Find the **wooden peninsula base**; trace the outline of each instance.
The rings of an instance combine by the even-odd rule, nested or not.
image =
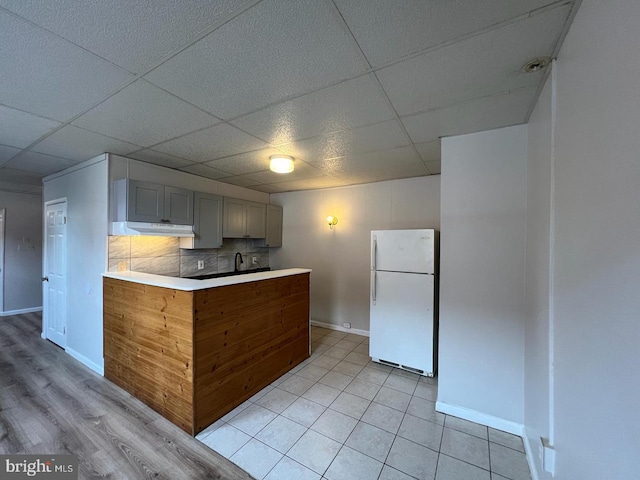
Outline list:
[[[273,278],[258,274],[258,279],[242,278],[238,284],[228,279],[203,280],[172,279],[163,283],[150,277],[168,278],[131,272],[127,275],[104,274],[104,376],[145,403],[191,435],[196,434],[295,366],[309,357],[309,270],[291,269],[304,272]],[[158,286],[164,283],[177,287]]]

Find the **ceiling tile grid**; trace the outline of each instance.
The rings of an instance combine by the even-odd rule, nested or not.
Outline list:
[[[153,145],[195,130],[221,123],[219,119],[189,104],[143,80],[138,80],[72,122],[74,125],[145,147]]]
[[[19,148],[25,148],[53,129],[59,127],[62,123],[18,110],[0,105],[0,144],[4,144]]]
[[[555,46],[555,42],[569,13],[569,7],[562,7],[482,34],[461,42],[453,44],[380,70],[376,73],[396,110],[401,116],[454,104],[470,99],[494,94],[526,86],[539,85],[544,72],[524,73],[520,69],[529,59],[551,55]]]
[[[229,156],[234,154],[248,152],[269,146],[264,142],[231,125],[225,123],[201,130],[154,146],[154,150],[188,159],[200,163]]]
[[[140,73],[160,60],[169,53],[188,43],[213,23],[227,18],[245,2],[241,0],[192,1],[176,0],[159,0],[140,2],[128,0],[58,0],[54,1],[28,0],[0,0],[1,6],[96,54],[105,59],[134,73]]]
[[[134,78],[131,74],[52,34],[0,10],[0,86],[0,103],[5,105],[60,121],[65,121],[102,100],[122,85]]]
[[[231,0],[209,1],[159,0],[152,2],[81,0],[0,0],[0,181],[15,174],[47,175],[107,151],[236,185],[267,192],[331,187],[440,173],[440,138],[525,123],[546,73],[524,74],[519,68],[531,58],[554,53],[571,17],[574,0],[422,0]],[[268,171],[269,156],[279,152],[296,157],[296,170],[284,176]]]
[[[335,20],[331,10],[325,1],[311,0],[264,0],[234,20],[224,25],[148,74],[144,78],[162,87],[222,118],[228,119],[298,94],[318,89],[363,72],[366,68],[347,35]]]

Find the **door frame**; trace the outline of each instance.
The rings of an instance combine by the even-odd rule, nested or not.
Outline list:
[[[42,270],[42,278],[47,277],[47,262],[48,258],[47,235],[47,207],[53,205],[64,203],[66,212],[68,218],[68,206],[67,197],[62,197],[54,200],[45,201],[43,208],[43,247]],[[43,304],[42,327],[41,338],[47,340],[48,323],[50,314],[48,306],[48,289],[43,279],[42,284]],[[66,264],[65,273],[65,302],[67,302],[68,286],[68,259],[65,254],[64,261]],[[65,251],[68,252],[68,241],[67,230],[65,230]],[[66,332],[65,335],[65,346],[61,348],[66,348]],[[65,328],[67,323],[67,319],[65,319]]]

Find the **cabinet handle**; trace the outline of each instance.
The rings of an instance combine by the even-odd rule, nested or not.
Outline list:
[[[251,236],[249,235],[244,235],[244,238],[248,238]]]

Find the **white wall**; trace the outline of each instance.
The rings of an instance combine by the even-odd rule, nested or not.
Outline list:
[[[42,196],[40,188],[34,189],[34,193],[23,193],[12,191],[0,190],[0,208],[6,208],[5,221],[5,234],[4,287],[4,303],[3,314],[17,313],[24,310],[36,309],[42,307],[42,289],[41,284],[42,264]]]
[[[524,401],[524,284],[527,126],[516,126],[477,134],[446,138],[442,142],[441,207],[441,254],[439,376],[438,409],[509,431],[522,430]]]
[[[67,198],[67,267],[67,352],[98,372],[103,370],[102,278],[102,274],[106,269],[107,213],[108,213],[107,176],[108,170],[106,156],[103,155],[60,174],[44,178],[44,202],[65,197]]]
[[[558,57],[555,162],[556,217],[554,294],[555,350],[555,409],[556,477],[569,480],[604,479],[637,479],[640,471],[640,356],[640,91],[639,30],[640,2],[629,0],[584,0]]]
[[[528,125],[527,201],[526,226],[526,273],[525,277],[526,291],[525,360],[525,424],[527,438],[529,442],[530,462],[535,462],[535,469],[542,475],[542,464],[539,456],[540,438],[550,438],[549,382],[550,378],[549,344],[550,338],[550,292],[551,230],[552,136],[551,120],[552,112],[552,78],[550,77],[541,93]]]
[[[440,176],[431,176],[411,179],[390,181],[341,188],[271,194],[271,203],[283,206],[283,248],[270,250],[270,261],[272,268],[304,267],[313,269],[311,276],[311,318],[315,321],[341,326],[345,322],[350,322],[353,329],[369,331],[370,230],[375,229],[423,228],[439,228],[440,192]],[[325,221],[328,214],[339,217],[339,224],[331,231]]]

